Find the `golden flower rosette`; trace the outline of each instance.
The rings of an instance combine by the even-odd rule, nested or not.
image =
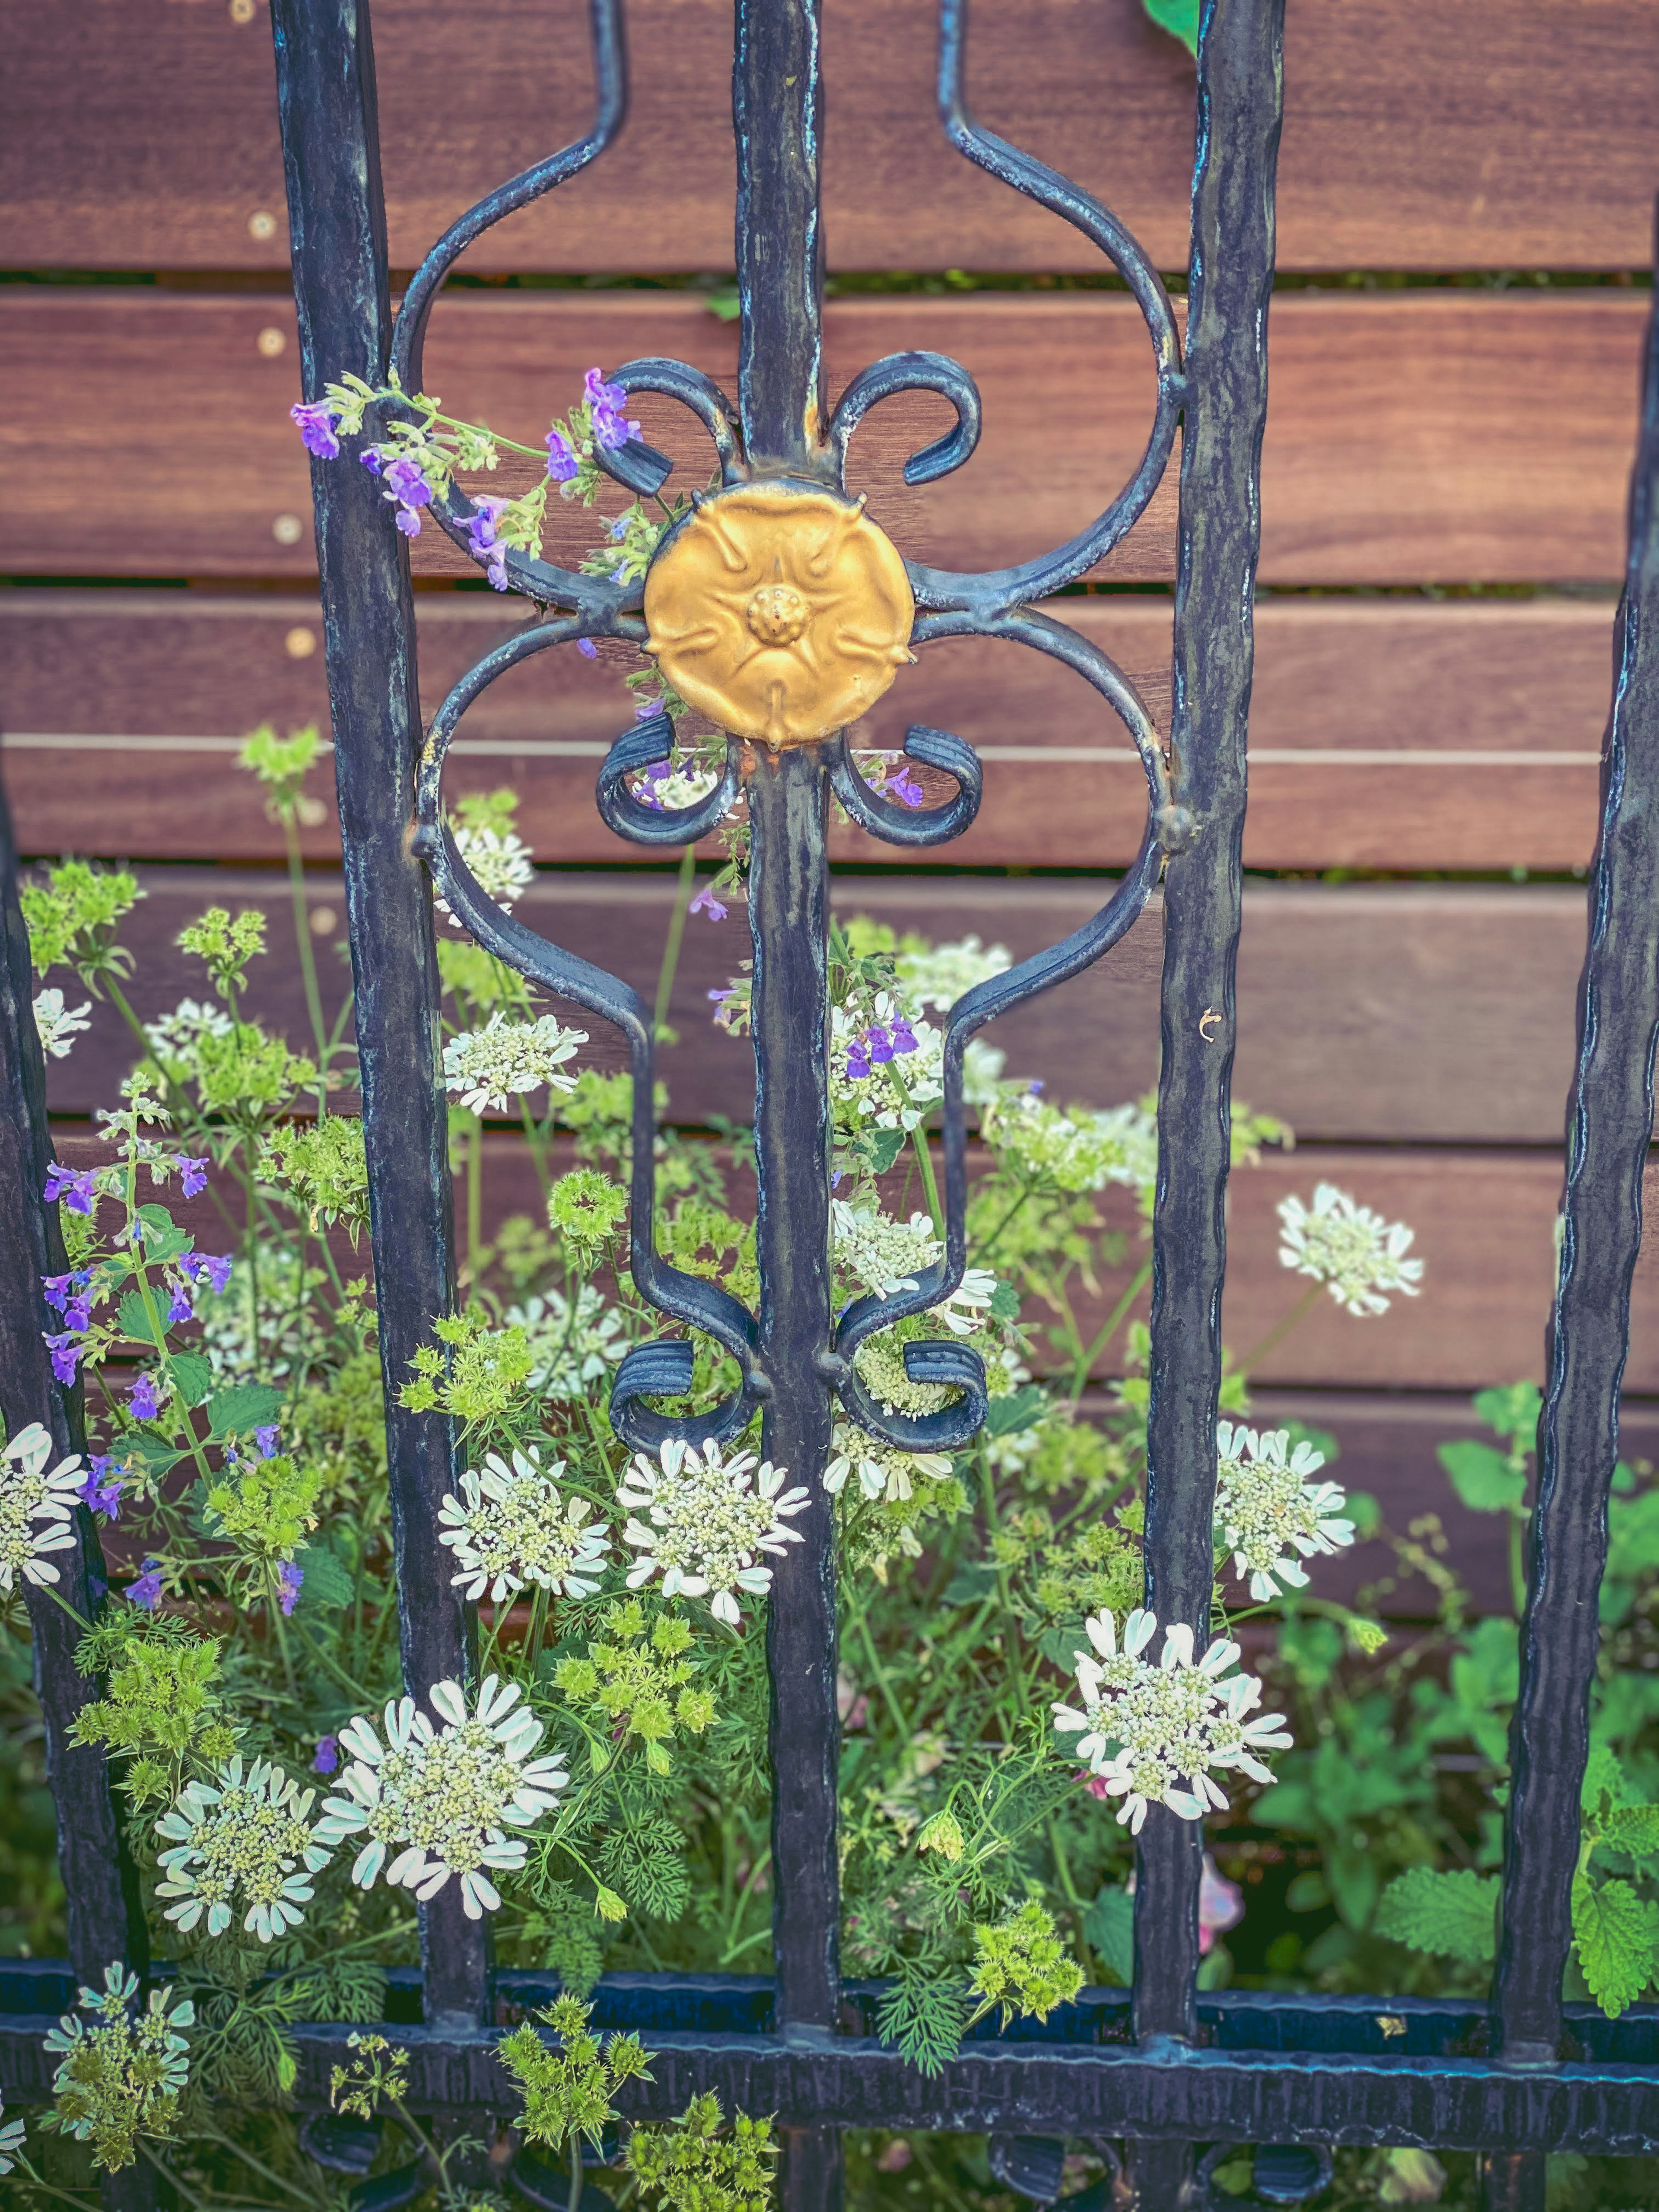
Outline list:
[[[678,695],[721,731],[780,750],[810,744],[854,722],[871,709],[907,661],[915,604],[902,557],[863,506],[825,490],[774,482],[734,487],[705,499],[653,562],[645,584],[646,648]]]

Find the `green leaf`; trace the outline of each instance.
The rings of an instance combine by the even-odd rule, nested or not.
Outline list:
[[[1142,0],[1146,13],[1150,21],[1185,46],[1189,52],[1196,57],[1200,13],[1200,0]]]
[[[137,1218],[144,1224],[143,1251],[152,1264],[162,1265],[173,1260],[193,1245],[193,1236],[177,1226],[167,1207],[149,1203],[137,1209]]]
[[[1012,1283],[1000,1279],[997,1282],[988,1309],[989,1316],[993,1321],[1006,1323],[1019,1319],[1020,1307],[1019,1293]]]
[[[1591,1742],[1581,1796],[1581,1808],[1585,1813],[1597,1813],[1604,1794],[1614,1807],[1624,1804],[1632,1794],[1619,1758],[1607,1743],[1601,1741]]]
[[[1473,1411],[1498,1435],[1531,1449],[1535,1439],[1542,1398],[1537,1384],[1527,1380],[1513,1384],[1480,1391],[1473,1399]]]
[[[1526,1494],[1525,1470],[1512,1468],[1504,1455],[1476,1440],[1461,1440],[1439,1445],[1437,1455],[1461,1502],[1472,1511],[1498,1512],[1519,1509]]]
[[[1122,1889],[1109,1886],[1103,1887],[1083,1917],[1084,1935],[1116,1984],[1128,1987],[1133,1978],[1133,1900]]]
[[[1659,1805],[1632,1805],[1618,1808],[1611,1812],[1606,1822],[1600,1841],[1608,1847],[1638,1859],[1659,1856]]]
[[[981,1561],[969,1561],[959,1565],[943,1595],[943,1603],[951,1606],[977,1605],[994,1592],[998,1586],[998,1573],[994,1565]]]
[[[122,1331],[130,1340],[144,1345],[161,1346],[165,1345],[166,1333],[164,1325],[159,1338],[154,1332],[142,1297],[137,1291],[125,1293],[119,1303],[119,1315]]]
[[[303,1580],[296,1605],[303,1612],[322,1607],[337,1612],[351,1603],[356,1588],[351,1572],[327,1545],[312,1544],[297,1550],[294,1564],[302,1571]]]
[[[1490,1964],[1495,1954],[1495,1919],[1499,1891],[1499,1878],[1464,1869],[1443,1873],[1420,1867],[1410,1869],[1390,1883],[1379,1901],[1373,1924],[1375,1933],[1416,1949],[1474,1965]]]
[[[276,1423],[283,1403],[282,1393],[268,1386],[251,1382],[214,1393],[208,1404],[210,1434],[216,1437],[234,1433],[241,1437],[251,1436],[258,1428]]]
[[[988,1437],[999,1437],[1030,1430],[1042,1416],[1048,1404],[1047,1394],[1038,1384],[1028,1384],[1008,1395],[990,1401],[983,1431]]]
[[[1591,1994],[1609,2019],[1616,2018],[1633,2002],[1654,1974],[1656,1936],[1659,1936],[1659,1906],[1641,1899],[1628,1881],[1613,1879],[1596,1886],[1585,1873],[1575,1875],[1571,1899],[1574,1941],[1582,1970]]]
[[[175,1352],[169,1357],[167,1365],[174,1383],[186,1407],[193,1409],[203,1402],[212,1388],[214,1371],[211,1362],[205,1355],[195,1352]]]
[[[878,1129],[861,1133],[860,1146],[873,1172],[877,1174],[885,1173],[892,1168],[907,1140],[907,1133],[901,1129]]]

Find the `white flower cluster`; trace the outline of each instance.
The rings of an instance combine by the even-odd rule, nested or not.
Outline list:
[[[588,1396],[590,1387],[622,1358],[628,1346],[622,1334],[623,1317],[590,1284],[579,1288],[574,1315],[568,1299],[554,1290],[507,1308],[502,1321],[526,1331],[534,1364],[526,1381],[528,1389],[544,1398],[570,1402]]]
[[[66,1007],[63,991],[47,987],[35,996],[33,1005],[34,1020],[44,1051],[52,1058],[63,1060],[70,1054],[75,1036],[89,1029],[90,1000],[72,1010]]]
[[[708,1596],[714,1617],[735,1627],[741,1620],[738,1592],[760,1596],[770,1587],[773,1570],[757,1562],[757,1553],[782,1556],[787,1543],[803,1540],[786,1520],[808,1504],[805,1487],[781,1488],[788,1470],[742,1452],[724,1459],[719,1443],[708,1438],[697,1451],[678,1439],[665,1442],[656,1459],[636,1453],[616,1494],[630,1514],[623,1537],[641,1553],[627,1578],[629,1588],[637,1588],[661,1572],[665,1595]]]
[[[518,1706],[520,1691],[491,1674],[481,1683],[471,1714],[459,1685],[446,1680],[433,1686],[428,1699],[444,1725],[437,1728],[409,1697],[387,1702],[383,1718],[384,1744],[366,1717],[356,1716],[340,1732],[340,1742],[353,1758],[340,1779],[343,1795],[328,1797],[314,1835],[330,1844],[361,1832],[368,1836],[352,1868],[351,1881],[367,1890],[385,1866],[387,1883],[407,1887],[426,1902],[457,1874],[468,1918],[500,1908],[501,1896],[483,1869],[514,1871],[523,1866],[527,1850],[522,1837],[507,1837],[506,1827],[529,1827],[552,1805],[569,1778],[558,1755],[529,1759],[545,1729],[529,1708]],[[386,1865],[392,1846],[403,1846]]]
[[[823,1474],[823,1488],[832,1495],[840,1493],[852,1474],[856,1473],[861,1491],[867,1499],[901,1504],[912,1497],[916,1479],[940,1480],[951,1474],[953,1462],[948,1455],[908,1450],[873,1437],[855,1423],[838,1421],[832,1437],[832,1455]]]
[[[1288,1431],[1258,1432],[1223,1420],[1218,1426],[1218,1475],[1214,1514],[1218,1539],[1234,1553],[1234,1574],[1249,1577],[1250,1596],[1260,1602],[1273,1600],[1285,1588],[1304,1586],[1310,1578],[1296,1556],[1329,1555],[1354,1541],[1354,1523],[1340,1516],[1346,1504],[1345,1492],[1334,1481],[1309,1481],[1325,1463],[1323,1454],[1305,1440],[1290,1452]]]
[[[1422,1260],[1406,1258],[1415,1233],[1403,1223],[1389,1223],[1330,1183],[1317,1185],[1310,1212],[1294,1194],[1281,1201],[1277,1210],[1281,1222],[1280,1263],[1328,1286],[1334,1299],[1357,1317],[1376,1316],[1388,1310],[1389,1292],[1415,1297],[1425,1269]]]
[[[976,933],[961,940],[936,946],[924,951],[901,951],[894,962],[907,1000],[920,1009],[946,1011],[973,987],[1007,970],[1012,961],[1007,948],[1000,945],[983,948]]]
[[[1194,1662],[1193,1632],[1185,1623],[1166,1628],[1161,1662],[1157,1667],[1143,1656],[1157,1631],[1156,1616],[1139,1607],[1127,1615],[1121,1649],[1113,1613],[1104,1610],[1085,1623],[1094,1653],[1074,1653],[1081,1710],[1058,1702],[1052,1707],[1056,1730],[1079,1735],[1078,1753],[1121,1803],[1117,1817],[1139,1834],[1150,1802],[1160,1802],[1184,1820],[1200,1820],[1209,1806],[1225,1810],[1229,1801],[1212,1778],[1212,1771],[1240,1770],[1263,1784],[1274,1778],[1257,1754],[1292,1742],[1279,1714],[1247,1718],[1261,1698],[1261,1679],[1242,1674],[1223,1680],[1241,1654],[1238,1644],[1219,1638]]]
[[[943,1100],[943,1031],[919,1017],[908,1021],[915,1048],[872,1065],[870,1074],[858,1078],[848,1073],[848,1063],[872,1026],[886,1027],[905,1018],[890,994],[882,993],[864,1010],[842,1006],[832,1012],[830,1087],[833,1110],[841,1122],[912,1131],[921,1127]],[[1006,1055],[975,1038],[966,1046],[963,1062],[963,1097],[969,1105],[984,1106],[994,1099]]]
[[[230,1035],[233,1025],[230,1017],[221,1006],[186,998],[172,1012],[143,1025],[146,1038],[158,1059],[175,1063],[188,1063],[204,1039]]]
[[[563,1499],[554,1478],[566,1471],[562,1459],[544,1472],[536,1445],[514,1449],[510,1464],[497,1453],[487,1454],[482,1471],[468,1469],[461,1475],[462,1498],[447,1494],[440,1509],[441,1542],[453,1548],[459,1570],[451,1581],[474,1603],[486,1594],[497,1604],[532,1582],[556,1595],[582,1598],[596,1589],[609,1547],[605,1523],[589,1519],[590,1508],[578,1497]]]
[[[234,1911],[247,1907],[241,1925],[267,1944],[301,1923],[314,1889],[308,1877],[329,1863],[332,1853],[316,1844],[307,1817],[315,1795],[270,1762],[256,1760],[246,1774],[240,1753],[220,1768],[216,1785],[191,1780],[157,1825],[156,1834],[172,1844],[158,1856],[167,1877],[158,1885],[158,1894],[177,1900],[164,1915],[187,1933],[207,1914],[207,1935],[217,1936],[230,1925]]]
[[[52,1446],[49,1432],[38,1422],[29,1424],[0,1449],[0,1591],[11,1592],[18,1572],[38,1587],[60,1580],[59,1571],[44,1554],[73,1547],[73,1516],[76,1498],[87,1478],[80,1457],[70,1457],[48,1471]]]
[[[53,2093],[61,2093],[92,2071],[78,2065],[83,2053],[91,2054],[95,2085],[77,2099],[79,2109],[72,2118],[60,2113],[60,2124],[82,2141],[92,2136],[103,2108],[114,2100],[125,2106],[136,2131],[162,2100],[177,2095],[188,2085],[189,2044],[181,2030],[195,2024],[193,2002],[168,1989],[150,1987],[143,2010],[134,2009],[139,1987],[138,1975],[117,1962],[106,1967],[103,1994],[82,1984],[77,1991],[80,2011],[93,2015],[90,2026],[78,2013],[66,2013],[42,2039],[46,2051],[64,2054],[53,2076]]]
[[[870,1290],[881,1298],[917,1288],[917,1273],[942,1257],[945,1245],[934,1237],[930,1217],[918,1209],[906,1223],[900,1223],[875,1205],[857,1206],[832,1200],[832,1224],[836,1257]],[[975,1333],[995,1295],[998,1278],[987,1268],[968,1268],[960,1285],[948,1297],[928,1309],[957,1336]]]
[[[444,1049],[445,1089],[461,1095],[461,1104],[481,1119],[488,1110],[504,1111],[510,1097],[526,1094],[545,1085],[568,1093],[576,1087],[576,1076],[564,1073],[564,1065],[587,1040],[587,1033],[564,1029],[553,1016],[544,1015],[532,1022],[507,1021],[497,1009],[483,1028],[464,1032],[447,1039]]]
[[[1016,1159],[1028,1178],[1048,1180],[1063,1190],[1079,1194],[1098,1191],[1111,1183],[1149,1190],[1156,1179],[1157,1133],[1155,1118],[1136,1104],[1098,1111],[1076,1107],[1062,1109],[1047,1104],[1031,1091],[998,1099],[983,1118],[983,1133],[1000,1152]]]
[[[533,881],[535,873],[530,848],[515,834],[452,822],[451,828],[457,850],[486,896],[504,910],[510,911],[520,892]],[[441,897],[434,903],[456,927],[462,926]]]

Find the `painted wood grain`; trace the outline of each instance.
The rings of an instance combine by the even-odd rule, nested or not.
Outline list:
[[[1286,125],[1279,173],[1279,261],[1285,269],[1635,268],[1647,263],[1659,108],[1659,58],[1644,0],[1468,0],[1449,13],[1397,0],[1299,0],[1286,30]],[[284,268],[287,245],[268,16],[236,23],[220,0],[4,0],[9,126],[0,165],[6,258],[15,265],[148,269]],[[824,186],[831,266],[844,270],[1085,270],[1098,264],[1081,239],[951,155],[933,116],[934,9],[832,0],[823,26],[830,111]],[[591,93],[580,0],[543,0],[531,18],[514,0],[473,0],[461,15],[438,0],[380,0],[374,16],[392,255],[407,267],[468,203],[586,128]],[[1126,0],[975,0],[971,23],[969,90],[984,121],[1107,198],[1164,268],[1184,266],[1193,145],[1193,70],[1187,55]],[[731,20],[726,0],[632,0],[630,117],[616,151],[592,173],[495,231],[476,262],[485,270],[722,270],[732,264]]]
[[[1640,295],[1591,291],[1528,297],[1435,292],[1380,297],[1285,295],[1273,309],[1273,398],[1264,457],[1263,582],[1324,586],[1613,580],[1620,572],[1644,302]],[[32,575],[306,577],[313,571],[307,462],[286,413],[299,388],[291,308],[278,300],[109,289],[10,288],[0,295],[0,371],[16,398],[0,424],[10,524],[3,557],[11,572]],[[921,346],[956,356],[980,381],[987,427],[974,460],[952,477],[918,491],[902,483],[903,458],[941,432],[949,410],[933,394],[906,394],[882,409],[854,443],[851,481],[905,552],[941,566],[981,568],[1036,555],[1079,529],[1129,477],[1143,447],[1152,397],[1151,355],[1134,305],[1122,296],[1075,295],[842,300],[826,318],[833,384],[886,352]],[[730,381],[737,335],[687,295],[467,294],[441,302],[434,316],[427,380],[454,409],[530,441],[569,402],[586,366],[653,352],[677,355]],[[1173,574],[1174,471],[1140,522],[1097,574],[1118,581],[1166,580]],[[641,399],[645,431],[702,482],[708,457],[670,402]],[[568,561],[591,541],[591,517],[556,501],[547,550]],[[414,549],[417,574],[475,573],[430,525]],[[519,489],[527,462],[502,465],[495,489]]]

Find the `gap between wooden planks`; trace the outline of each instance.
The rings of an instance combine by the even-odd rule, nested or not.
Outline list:
[[[1586,864],[1595,839],[1598,753],[1607,708],[1612,603],[1289,599],[1259,603],[1245,859],[1249,866],[1562,870]],[[255,723],[328,725],[326,685],[316,600],[293,592],[231,598],[198,591],[0,591],[0,708],[7,782],[21,849],[167,859],[269,859],[282,842],[234,753]],[[1040,656],[979,640],[930,647],[859,734],[868,744],[896,747],[911,720],[956,730],[982,750],[986,801],[970,832],[933,856],[934,866],[1122,866],[1133,856],[1145,812],[1145,781],[1121,725],[1076,678]],[[468,714],[449,775],[454,793],[508,783],[520,793],[522,832],[544,861],[637,860],[599,821],[591,799],[599,757],[629,717],[620,648],[595,665],[567,650],[532,660],[484,693]],[[428,718],[453,681],[534,612],[525,601],[446,590],[417,596],[423,705]],[[1167,730],[1170,606],[1164,597],[1067,598],[1053,609],[1124,666]],[[312,778],[323,810],[303,839],[313,859],[338,855],[331,774],[325,761]],[[835,835],[841,860],[890,863],[892,850],[848,826]]]
[[[1279,171],[1279,257],[1285,269],[1641,268],[1649,258],[1659,57],[1644,0],[1467,0],[1452,12],[1397,0],[1297,0],[1285,28],[1285,125]],[[16,266],[285,269],[288,243],[268,16],[236,24],[222,4],[179,5],[176,0],[5,0],[0,16],[11,75],[0,188],[8,258]],[[824,178],[829,254],[836,269],[1096,270],[1100,257],[1075,231],[973,170],[947,148],[933,111],[936,9],[878,0],[831,0],[823,24],[830,113]],[[378,0],[375,46],[392,259],[410,267],[467,204],[588,127],[592,94],[580,0],[472,0],[462,14],[438,0]],[[1194,139],[1194,68],[1184,51],[1146,21],[1137,0],[974,0],[969,45],[969,97],[984,121],[1105,198],[1163,268],[1185,267]],[[732,259],[730,0],[630,0],[630,117],[619,145],[588,173],[495,230],[475,259],[485,270],[726,270]]]
[[[1272,306],[1273,392],[1263,463],[1263,581],[1297,585],[1613,580],[1624,569],[1626,496],[1648,301],[1638,294],[1592,291],[1527,297],[1438,292],[1377,297],[1286,294]],[[292,307],[287,301],[121,290],[8,289],[0,299],[0,372],[15,399],[0,423],[10,520],[5,562],[27,574],[307,576],[314,571],[307,463],[287,412],[300,391]],[[1129,479],[1146,443],[1154,390],[1150,347],[1134,304],[1122,296],[982,295],[969,299],[865,299],[831,303],[825,330],[836,388],[863,364],[894,350],[925,346],[957,357],[981,384],[987,428],[973,460],[945,482],[916,491],[901,482],[904,457],[939,435],[951,411],[935,395],[906,395],[879,410],[853,442],[849,481],[906,553],[940,566],[981,569],[1027,557],[1067,539]],[[738,334],[688,295],[466,294],[441,301],[434,318],[426,381],[452,408],[530,442],[578,394],[584,368],[648,353],[677,356],[731,381]],[[1141,521],[1097,573],[1113,579],[1165,580],[1174,574],[1175,467]],[[683,485],[706,482],[710,460],[700,430],[667,401],[640,396],[645,434],[686,465]],[[548,552],[568,562],[592,541],[593,518],[555,501]],[[416,573],[474,575],[477,570],[428,523],[414,550]],[[491,481],[495,491],[522,488],[536,465],[510,459]]]

